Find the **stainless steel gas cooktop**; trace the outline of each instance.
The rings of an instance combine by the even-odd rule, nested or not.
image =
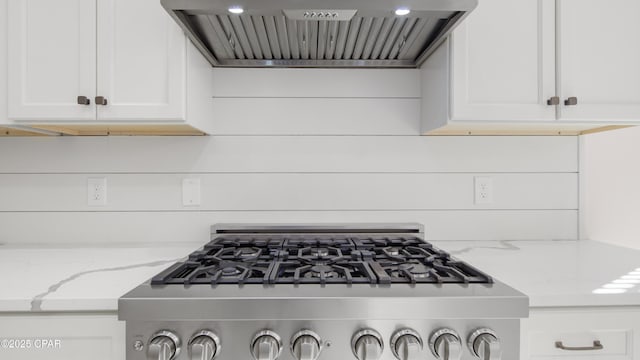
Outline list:
[[[375,359],[519,359],[519,319],[528,315],[528,298],[522,294],[424,241],[422,226],[415,224],[341,224],[337,225],[218,225],[213,227],[210,242],[122,297],[119,302],[119,318],[127,322],[127,359],[198,359],[202,360],[252,358],[258,360]]]
[[[384,234],[373,236],[366,234],[353,234],[349,236],[324,234],[302,235],[277,235],[265,234],[239,235],[229,234],[216,237],[201,249],[191,254],[186,261],[177,263],[152,279],[151,285],[180,284],[186,285],[199,284],[367,284],[416,283],[492,283],[491,278],[467,264],[454,260],[446,253],[412,235],[403,236]]]

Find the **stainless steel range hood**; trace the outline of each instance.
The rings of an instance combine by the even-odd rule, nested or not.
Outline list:
[[[213,66],[236,67],[393,67],[407,68],[418,67],[451,31],[477,4],[477,0],[161,0],[162,5],[186,32],[189,37]]]

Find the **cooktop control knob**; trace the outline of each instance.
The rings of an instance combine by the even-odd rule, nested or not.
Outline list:
[[[352,350],[357,359],[362,360],[377,360],[381,357],[383,349],[383,342],[382,338],[378,332],[372,329],[363,329],[354,334],[352,338]]]
[[[468,342],[468,346],[473,355],[483,360],[501,360],[501,348],[499,340],[495,332],[490,329],[485,328],[481,328],[474,331],[469,338]]]
[[[438,330],[431,335],[429,343],[429,346],[436,359],[447,360],[460,360],[462,355],[462,344],[460,338],[456,332],[451,329],[444,328]]]
[[[220,342],[218,337],[212,332],[208,330],[201,330],[193,335],[189,343],[189,359],[194,360],[212,360],[217,356],[220,350]]]
[[[275,332],[268,330],[262,330],[255,335],[251,344],[251,351],[255,360],[276,360],[279,356],[282,350],[282,344],[281,339]]]
[[[302,330],[293,335],[291,343],[291,349],[295,359],[298,360],[316,360],[318,357],[322,348],[322,340],[315,332],[308,330]]]
[[[172,360],[178,356],[180,349],[180,340],[177,335],[167,330],[162,330],[152,336],[147,349],[147,360]]]
[[[391,349],[396,358],[400,360],[415,360],[422,359],[421,353],[423,347],[420,335],[415,331],[411,329],[403,329],[394,333],[391,339]]]

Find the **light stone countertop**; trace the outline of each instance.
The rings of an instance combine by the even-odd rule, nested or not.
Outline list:
[[[31,246],[27,247],[7,246],[0,246],[0,273],[4,275],[0,292],[0,311],[7,312],[42,311],[117,311],[117,298],[131,289],[150,278],[181,258],[198,248],[201,244],[188,243],[182,244],[162,245],[154,248],[149,245],[111,246],[106,245],[83,247],[46,245],[42,247]]]
[[[0,312],[59,311],[117,311],[117,298],[199,247],[203,243],[182,243],[178,244],[163,244],[153,248],[149,245],[108,245],[80,247],[72,246],[21,247],[14,245],[0,246],[0,271],[3,283],[0,289]],[[531,307],[589,306],[640,306],[640,250],[633,250],[591,241],[542,241],[433,241],[435,245],[530,296]]]
[[[486,273],[526,294],[530,297],[530,307],[599,306],[640,306],[640,250],[631,249],[594,241],[583,240],[579,241],[475,241],[433,242],[435,246],[447,251],[456,257],[475,266]]]

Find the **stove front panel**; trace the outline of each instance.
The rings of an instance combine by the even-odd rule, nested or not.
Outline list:
[[[317,320],[307,321],[303,320],[215,321],[150,321],[146,322],[136,321],[126,321],[126,360],[147,360],[147,349],[152,336],[162,330],[167,330],[177,335],[181,343],[180,350],[174,360],[185,360],[190,358],[188,346],[191,337],[202,330],[209,330],[219,338],[220,348],[215,360],[253,359],[250,346],[255,334],[262,330],[270,330],[279,335],[282,341],[282,350],[278,360],[296,360],[291,349],[293,335],[303,329],[310,330],[320,335],[322,346],[318,360],[343,360],[356,359],[352,347],[352,336],[362,329],[373,329],[379,333],[383,341],[383,348],[381,360],[392,360],[396,359],[391,350],[390,340],[395,332],[408,328],[416,331],[421,338],[423,347],[420,359],[436,359],[429,347],[429,340],[432,334],[441,329],[446,328],[454,330],[460,337],[462,344],[462,360],[478,360],[472,354],[467,343],[470,335],[479,328],[489,328],[495,332],[500,343],[502,355],[501,359],[516,360],[520,358],[520,319],[437,319],[417,320]],[[331,318],[331,309],[327,309],[327,318]]]

